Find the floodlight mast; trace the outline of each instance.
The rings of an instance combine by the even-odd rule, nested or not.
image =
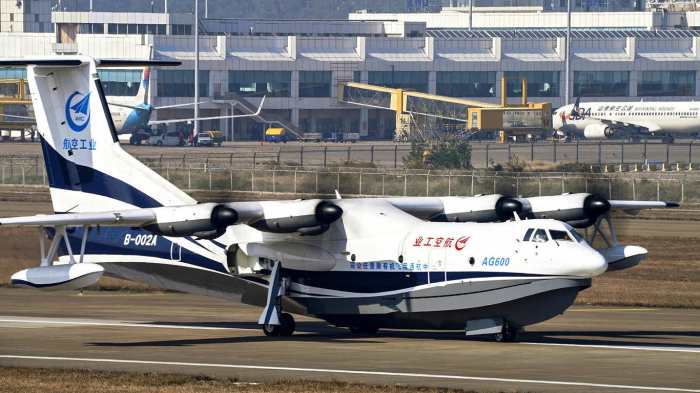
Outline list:
[[[199,85],[199,23],[198,4],[198,0],[194,0],[195,5],[194,6],[194,26],[195,52],[194,75],[194,115],[194,121],[191,142],[194,146],[196,137],[199,132],[199,102],[200,98]]]

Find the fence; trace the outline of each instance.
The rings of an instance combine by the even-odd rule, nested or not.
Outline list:
[[[372,145],[363,143],[351,144],[256,144],[250,143],[229,145],[223,148],[195,148],[127,146],[128,151],[150,166],[164,167],[186,166],[194,164],[252,168],[263,165],[313,167],[344,166],[352,165],[396,169],[403,167],[403,159],[410,153],[411,145],[378,142]],[[638,164],[667,165],[680,164],[686,167],[690,164],[700,164],[700,145],[692,142],[667,144],[655,142],[625,143],[615,141],[583,142],[566,143],[523,143],[501,144],[489,142],[473,142],[471,163],[476,168],[484,168],[515,161],[536,161],[556,163],[571,162],[594,165],[631,165]],[[0,164],[13,160],[18,164],[41,161],[40,154],[16,155],[0,155]]]
[[[336,169],[290,168],[246,169],[211,166],[185,167],[158,167],[154,169],[177,186],[186,190],[237,191],[306,194],[310,195],[333,194],[336,190],[346,195],[391,196],[461,196],[496,193],[508,195],[532,196],[582,192],[597,193],[611,199],[654,200],[669,200],[684,203],[700,203],[700,174],[690,173],[686,174],[669,172],[589,174],[573,173],[515,173],[476,171],[419,171],[340,168]],[[47,178],[43,165],[0,165],[0,184],[17,186],[26,185],[47,185]]]

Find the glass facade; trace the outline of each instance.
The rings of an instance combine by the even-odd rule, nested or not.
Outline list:
[[[496,97],[496,71],[488,71],[458,72],[437,72],[437,94],[440,95],[455,97]]]
[[[269,97],[291,97],[291,71],[229,71],[229,91],[244,96],[261,96],[266,95]]]
[[[331,71],[299,71],[299,97],[331,97],[332,72]]]
[[[191,35],[192,33],[192,25],[184,24],[172,24],[171,27],[171,35]]]
[[[509,97],[516,97],[522,95],[521,82],[523,78],[527,79],[528,96],[533,97],[555,97],[559,96],[560,72],[556,71],[517,71],[515,72],[506,72],[505,75],[507,79],[507,91]]]
[[[162,97],[194,97],[194,70],[159,70],[157,77],[158,95]],[[200,70],[199,77],[199,90],[200,96],[209,96],[209,70]]]
[[[644,71],[638,74],[637,91],[638,96],[694,96],[696,88],[696,75],[695,71]]]
[[[629,96],[629,71],[576,71],[574,74],[574,96],[593,97],[624,96]]]
[[[370,84],[394,88],[399,88],[409,90],[424,92],[428,91],[428,71],[370,71],[368,74],[368,83]]]
[[[23,68],[0,68],[0,80],[17,80],[21,79],[25,80],[27,79],[26,68],[22,67]]]
[[[139,90],[142,74],[142,70],[120,70],[100,69],[98,71],[106,96],[135,96]]]
[[[166,34],[166,25],[150,24],[108,24],[107,29],[108,34],[141,34],[164,35]],[[97,24],[82,24],[80,33],[88,33],[99,34],[103,33],[104,27],[98,27],[104,25],[94,26]],[[188,25],[176,25],[179,26],[190,26]]]

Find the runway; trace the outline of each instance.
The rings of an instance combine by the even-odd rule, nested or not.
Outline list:
[[[290,338],[266,338],[255,323],[260,309],[208,298],[170,293],[85,292],[82,296],[71,293],[52,293],[3,288],[0,292],[0,366],[65,367],[117,370],[168,372],[234,377],[246,381],[267,381],[285,378],[454,387],[479,390],[562,391],[691,391],[700,392],[700,310],[578,306],[549,322],[530,327],[519,344],[494,343],[490,338],[465,339],[460,332],[430,332],[384,331],[374,337],[358,337],[314,319],[297,317],[297,334]]]

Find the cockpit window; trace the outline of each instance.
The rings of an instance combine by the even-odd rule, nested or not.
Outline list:
[[[571,227],[570,233],[571,231],[571,234],[578,243],[582,243],[586,241],[585,240],[577,231],[572,228]]]
[[[564,231],[556,230],[549,230],[552,240],[559,241],[574,241],[568,232]]]
[[[534,230],[534,228],[529,228],[526,232],[524,236],[523,241],[529,241],[531,235]]]
[[[531,241],[536,242],[547,242],[548,238],[545,230],[543,229],[537,229],[532,237]]]

